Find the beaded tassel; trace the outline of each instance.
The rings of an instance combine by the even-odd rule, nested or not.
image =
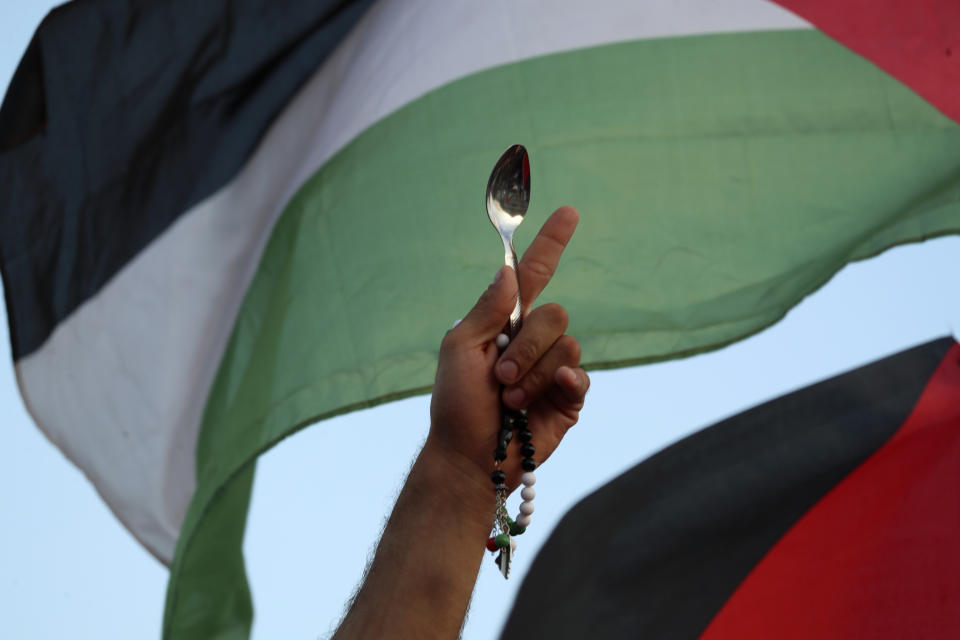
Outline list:
[[[495,560],[505,578],[509,577],[513,552],[517,546],[513,537],[523,533],[530,522],[530,516],[533,512],[533,499],[536,493],[532,487],[536,479],[533,472],[537,465],[533,457],[535,449],[532,443],[532,434],[528,428],[528,419],[525,411],[514,411],[504,407],[496,448],[493,453],[495,470],[490,474],[496,496],[495,517],[493,534],[487,541],[486,548],[492,552],[499,552]],[[524,471],[521,481],[525,488],[521,491],[522,502],[516,520],[509,518],[506,507],[507,486],[505,473],[500,469],[500,465],[507,457],[507,450],[514,434],[514,430],[518,430],[523,458],[521,466]],[[510,341],[506,334],[499,334],[495,342],[502,352]]]

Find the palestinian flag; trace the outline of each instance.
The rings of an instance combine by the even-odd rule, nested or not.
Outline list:
[[[525,580],[502,638],[567,638],[838,639],[954,638],[960,636],[960,513],[956,492],[960,477],[960,344],[942,338],[779,398],[706,429],[662,451],[593,493],[568,513],[542,549]]]
[[[551,209],[572,202],[584,217],[550,296],[570,309],[588,367],[611,367],[678,357],[720,347],[768,327],[844,265],[902,243],[960,231],[960,126],[958,5],[950,0],[811,3],[701,0],[514,3],[507,14],[469,2],[234,0],[228,3],[74,1],[52,12],[38,30],[4,99],[0,120],[0,258],[16,369],[23,398],[39,427],[85,472],[124,525],[171,570],[164,637],[189,639],[245,635],[252,614],[240,548],[256,457],[278,441],[318,419],[431,389],[438,339],[489,278],[497,245],[482,210],[482,190],[492,163],[509,143],[523,142],[532,155],[533,207],[518,239],[521,246]]]

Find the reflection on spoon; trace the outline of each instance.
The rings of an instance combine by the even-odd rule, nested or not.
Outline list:
[[[516,229],[522,221],[529,205],[530,195],[530,171],[528,154],[522,145],[513,145],[505,151],[495,165],[491,173],[486,190],[486,208],[489,219],[501,237],[505,251],[505,264],[518,272],[518,263],[513,244],[513,236]],[[517,299],[510,317],[510,337],[512,338],[519,332],[522,322],[522,305],[518,289]]]

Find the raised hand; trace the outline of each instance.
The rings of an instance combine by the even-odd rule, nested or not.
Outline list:
[[[484,491],[491,491],[489,474],[493,467],[493,453],[500,424],[501,400],[512,409],[527,409],[538,463],[546,460],[559,444],[568,429],[576,423],[589,383],[588,375],[579,367],[580,347],[576,340],[565,334],[569,317],[561,305],[547,304],[529,311],[534,302],[553,276],[564,248],[571,238],[578,221],[576,209],[564,206],[550,216],[519,263],[519,278],[525,315],[523,327],[502,355],[498,354],[494,339],[503,331],[513,307],[517,289],[517,279],[512,269],[504,267],[461,323],[447,334],[442,343],[431,408],[431,428],[427,446],[439,449],[461,470],[466,481],[482,484]],[[516,488],[521,473],[519,443],[514,441],[501,468],[507,473],[507,485]]]

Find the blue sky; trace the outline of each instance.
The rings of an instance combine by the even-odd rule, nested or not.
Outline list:
[[[960,332],[960,301],[955,280],[960,271],[960,238],[951,237],[891,250],[879,257],[849,266],[798,306],[781,323],[735,346],[682,361],[596,373],[583,417],[554,456],[539,472],[537,510],[531,530],[520,539],[514,577],[505,583],[489,560],[484,563],[464,637],[471,639],[495,638],[514,594],[539,545],[568,507],[604,482],[675,439],[764,400],[926,340]],[[330,420],[307,429],[266,454],[259,465],[245,548],[257,612],[253,638],[319,638],[329,633],[361,574],[403,478],[428,427],[428,397],[420,397]],[[6,454],[0,471],[0,638],[123,640],[159,637],[167,573],[118,523],[83,476],[37,430],[24,410],[13,375],[4,309],[0,345],[0,421]],[[54,3],[7,0],[0,12],[0,83],[5,87],[37,23]],[[361,469],[350,463],[358,432],[375,444]],[[498,256],[492,252],[491,273]]]

